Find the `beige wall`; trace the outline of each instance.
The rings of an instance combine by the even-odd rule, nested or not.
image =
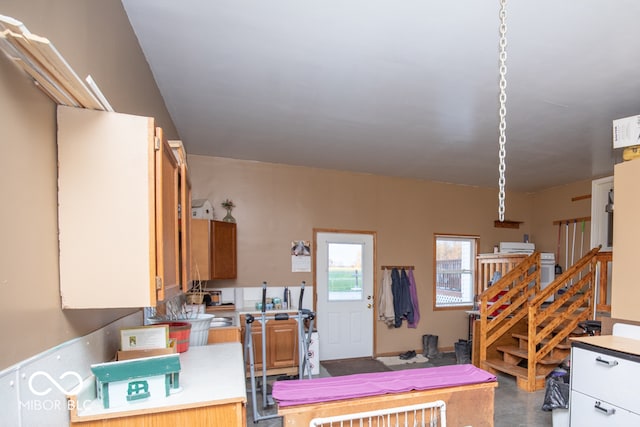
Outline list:
[[[536,245],[536,249],[541,252],[557,253],[558,233],[558,225],[553,225],[554,221],[576,218],[591,217],[591,198],[572,201],[572,198],[591,194],[591,179],[567,185],[547,189],[530,195],[532,222],[532,240]],[[556,260],[565,270],[567,252],[570,265],[572,253],[574,257],[574,262],[590,250],[591,222],[586,220],[583,235],[581,222],[575,223],[575,245],[574,241],[574,222],[570,223],[568,229],[565,222],[560,227],[560,259]],[[568,249],[567,246],[567,231],[568,233]]]
[[[67,340],[86,334],[126,314],[132,310],[60,310],[57,247],[57,193],[55,105],[4,57],[0,55],[0,168],[3,172],[0,187],[3,208],[0,212],[0,291],[0,322],[3,326],[2,339],[4,345],[0,357],[0,369],[4,368]],[[0,5],[0,13],[21,20],[32,33],[49,38],[81,78],[92,75],[116,111],[156,117],[170,138],[178,138],[177,134],[119,1],[88,1],[78,0],[46,1],[4,0]],[[100,206],[87,206],[88,213]]]
[[[519,230],[494,228],[494,221],[497,217],[497,190],[430,182],[211,157],[190,155],[188,159],[193,185],[194,198],[206,198],[212,201],[218,220],[225,216],[219,202],[230,197],[237,206],[233,212],[238,224],[238,278],[234,281],[220,281],[214,286],[258,286],[264,281],[277,286],[298,284],[302,280],[313,284],[312,273],[292,273],[289,254],[291,240],[313,240],[313,228],[373,231],[377,233],[377,265],[414,265],[421,313],[421,319],[417,329],[388,329],[379,322],[376,341],[378,355],[421,348],[421,334],[438,334],[440,347],[452,347],[454,342],[468,335],[464,310],[432,311],[433,233],[450,233],[480,235],[481,252],[492,251],[493,245],[501,241],[521,241],[524,233],[531,233],[531,203],[528,194],[507,193],[507,218],[524,222]]]

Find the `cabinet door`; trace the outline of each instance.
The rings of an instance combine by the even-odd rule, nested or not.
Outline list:
[[[154,156],[154,122],[152,118],[116,113],[58,106],[58,207],[60,282],[62,308],[104,308],[152,306],[156,304],[156,258]]]
[[[233,279],[237,277],[236,240],[236,223],[231,223],[220,221],[212,221],[212,231],[211,242],[212,246],[211,271],[211,279]]]
[[[237,327],[211,328],[209,331],[207,344],[212,344],[232,342],[241,342],[240,336],[241,330]]]
[[[262,370],[262,324],[257,320],[252,323],[251,330],[252,344],[254,359],[254,369],[258,370]],[[242,325],[241,328],[241,337],[243,348],[246,344],[246,325],[244,316],[241,316],[240,320]],[[245,362],[247,365],[247,372],[249,369],[250,358],[247,353]],[[269,367],[269,360],[267,360],[267,367]],[[267,348],[270,345],[267,341]]]
[[[596,398],[576,391],[572,391],[570,405],[570,425],[573,427],[590,427],[613,426],[619,427],[626,426],[636,426],[640,425],[640,416],[623,408],[618,407],[600,398]]]
[[[192,262],[191,235],[191,207],[192,187],[186,164],[180,166],[180,209],[181,213],[180,224],[180,267],[182,291],[186,293],[189,289],[192,278],[192,272],[191,268]]]
[[[179,274],[179,250],[178,213],[179,197],[178,164],[169,143],[164,139],[161,128],[156,128],[155,153],[156,163],[155,177],[156,201],[156,247],[157,275],[161,282],[160,288],[157,295],[159,301],[176,295],[181,290]]]
[[[288,320],[271,320],[267,324],[268,360],[268,368],[276,368],[298,366],[298,326],[296,320],[290,319]]]
[[[192,250],[191,267],[193,280],[211,280],[211,275],[210,271],[211,257],[210,232],[211,221],[204,219],[191,219],[191,252]]]
[[[636,385],[628,378],[640,378],[640,363],[625,359],[623,354],[605,350],[600,351],[574,347],[572,349],[571,367],[573,374],[571,381],[571,389],[592,396],[600,397],[605,401],[617,406],[636,412],[640,412],[640,403],[635,393]],[[611,387],[603,387],[606,383]]]
[[[168,142],[173,151],[178,164],[178,192],[179,198],[178,221],[179,251],[179,260],[178,270],[180,281],[180,287],[183,292],[188,292],[192,278],[191,251],[191,207],[192,187],[189,173],[187,165],[187,155],[181,140],[170,140]]]

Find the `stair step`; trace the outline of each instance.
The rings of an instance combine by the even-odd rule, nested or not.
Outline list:
[[[571,344],[569,343],[565,340],[565,341],[561,342],[555,346],[556,349],[565,350],[570,350],[571,348]],[[517,339],[528,341],[528,334],[514,333],[511,336]],[[543,339],[540,344],[545,344],[549,342],[551,340],[547,339]]]
[[[522,379],[527,379],[527,368],[509,364],[500,359],[488,359],[484,361],[484,367],[492,368],[496,370]],[[536,381],[545,381],[546,375],[536,375]]]
[[[524,359],[528,359],[528,353],[526,349],[522,349],[516,346],[498,346],[496,350]],[[538,364],[549,365],[558,365],[562,363],[564,359],[557,359],[546,357],[545,358],[538,360]]]
[[[555,313],[551,313],[547,319],[540,324],[540,328],[544,328],[552,321],[559,317],[564,316],[566,321],[577,318],[579,314],[577,311],[572,314],[567,316],[564,311],[556,311]],[[577,325],[568,335],[578,336],[585,335],[584,330]],[[561,322],[553,331],[555,333],[561,332],[564,326]]]

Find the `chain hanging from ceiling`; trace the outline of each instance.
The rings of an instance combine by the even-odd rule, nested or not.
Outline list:
[[[500,74],[499,85],[500,90],[499,99],[499,192],[498,196],[499,200],[498,212],[500,221],[504,222],[505,206],[505,195],[506,145],[506,78],[507,68],[506,64],[507,54],[506,49],[507,41],[506,34],[507,30],[506,21],[506,0],[500,0],[500,8],[499,15],[500,21],[499,32],[500,36],[499,43],[499,76]]]

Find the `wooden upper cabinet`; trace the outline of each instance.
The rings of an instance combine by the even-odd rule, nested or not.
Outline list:
[[[183,291],[187,292],[192,280],[192,272],[191,267],[192,261],[191,236],[191,214],[192,186],[186,165],[181,166],[182,173],[181,184],[181,244],[182,251],[181,254],[181,264]]]
[[[212,221],[212,235],[211,239],[212,247],[211,279],[233,279],[237,277],[237,253],[236,242],[237,238],[236,233],[237,227],[236,223],[232,223],[219,221]]]
[[[192,257],[193,262],[192,267],[193,279],[200,280],[225,279],[233,279],[237,277],[237,260],[236,235],[237,227],[236,223],[198,219],[192,219],[191,227]]]
[[[169,296],[179,291],[178,184],[178,163],[152,118],[109,112],[58,106],[58,204],[60,287],[63,308],[106,308],[155,306],[158,300]]]
[[[164,138],[162,128],[156,128],[155,139],[155,190],[156,212],[155,218],[157,275],[162,281],[157,294],[157,299],[162,300],[173,297],[181,291],[180,267],[178,215],[179,197],[179,171],[178,162],[173,153],[172,149]]]
[[[183,292],[187,292],[189,288],[192,277],[191,264],[192,266],[191,235],[191,214],[192,186],[188,169],[186,152],[181,141],[168,141],[178,162],[179,168],[178,192],[179,208],[178,210],[179,214],[178,222],[179,226],[179,237],[180,241],[179,250],[179,256],[180,260],[179,267],[179,273],[181,288]]]

